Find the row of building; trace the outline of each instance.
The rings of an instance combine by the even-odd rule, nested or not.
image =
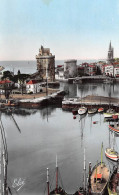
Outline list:
[[[42,45],[41,48],[39,50],[39,52],[37,56],[36,54],[37,65],[37,69],[41,79],[46,79],[46,76],[50,81],[54,81],[55,79],[60,80],[68,79],[69,78],[73,78],[79,76],[87,75],[92,76],[97,74],[101,74],[106,75],[112,77],[119,77],[119,62],[115,61],[114,56],[114,49],[111,44],[111,42],[110,40],[109,48],[106,61],[101,61],[93,63],[87,63],[87,62],[77,65],[77,60],[73,59],[64,61],[64,64],[62,65],[57,65],[57,67],[55,67],[55,55],[52,55],[49,48],[44,48]]]
[[[111,77],[115,77],[115,78],[119,77],[119,63],[118,59],[114,60],[114,51],[110,41],[109,48],[107,57],[107,61],[101,61],[93,63],[87,63],[87,62],[77,65],[77,60],[74,59],[70,60],[66,60],[63,65],[57,65],[57,67],[55,67],[55,55],[52,55],[49,48],[44,48],[42,45],[39,51],[38,55],[36,55],[37,65],[37,73],[32,74],[32,79],[25,83],[26,91],[28,93],[32,92],[35,93],[39,93],[42,89],[41,85],[41,81],[46,81],[46,79],[52,82],[52,81],[59,80],[64,80],[70,78],[74,78],[78,76],[85,76],[83,75],[91,76],[100,74],[105,75]],[[13,84],[13,82],[8,80],[4,80],[6,81],[0,81],[0,88],[2,89],[6,87],[6,88],[10,88]]]

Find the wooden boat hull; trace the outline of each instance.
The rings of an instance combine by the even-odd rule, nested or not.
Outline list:
[[[65,190],[60,187],[59,186],[57,190],[55,189],[49,193],[51,194],[49,195],[66,195],[68,194],[64,191]]]
[[[108,181],[109,181],[109,177],[110,173],[109,170],[103,162],[101,166],[101,162],[97,164],[92,170],[90,179],[91,181],[91,195],[103,195],[105,193]]]

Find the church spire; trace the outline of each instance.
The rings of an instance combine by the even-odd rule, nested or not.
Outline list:
[[[112,50],[111,41],[110,42],[109,47],[109,51],[111,51]]]

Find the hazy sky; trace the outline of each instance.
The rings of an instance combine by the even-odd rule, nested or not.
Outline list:
[[[110,40],[114,49],[114,56],[119,58],[119,0],[0,0],[0,60],[35,60],[35,56],[38,52],[41,45],[45,47],[49,47],[51,51],[56,57],[56,59],[97,59],[106,58]]]

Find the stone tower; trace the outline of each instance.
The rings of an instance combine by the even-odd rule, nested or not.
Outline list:
[[[54,81],[55,79],[55,55],[52,55],[52,53],[50,53],[50,49],[48,48],[44,48],[42,45],[40,49],[39,48],[39,53],[40,54],[36,55],[37,65],[37,69],[41,78],[46,79],[46,71],[48,74],[48,78],[50,81]],[[46,70],[47,68],[47,72]]]
[[[108,53],[108,60],[107,58],[108,63],[113,63],[114,59],[113,56],[114,58],[114,49],[111,45],[111,41],[110,41]]]

